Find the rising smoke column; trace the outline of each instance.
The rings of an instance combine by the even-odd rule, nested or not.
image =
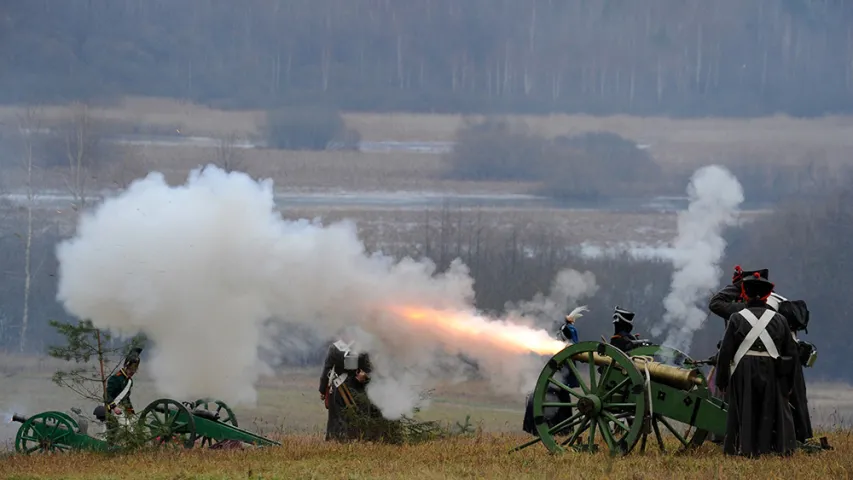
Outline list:
[[[666,330],[664,344],[685,352],[690,347],[694,332],[700,328],[707,317],[707,292],[719,284],[722,273],[719,266],[726,244],[722,236],[725,228],[736,224],[739,206],[744,200],[742,187],[734,175],[721,166],[711,165],[697,170],[692,177],[688,186],[689,208],[678,215],[678,233],[673,246],[672,257],[674,268],[670,292],[664,300],[665,313],[661,325],[656,325],[652,330],[652,335],[659,336]]]
[[[431,261],[399,260],[365,251],[354,223],[345,221],[325,226],[317,222],[283,220],[275,208],[272,181],[257,182],[241,172],[228,173],[211,166],[192,172],[184,186],[170,187],[160,173],[152,173],[80,218],[75,237],[58,245],[58,299],[71,315],[91,319],[94,325],[128,336],[143,331],[153,343],[143,369],[151,373],[160,392],[174,398],[216,397],[235,404],[256,402],[256,380],[271,370],[258,356],[271,334],[266,326],[269,321],[307,326],[326,336],[346,327],[358,327],[360,347],[370,352],[377,371],[368,393],[387,416],[398,416],[415,406],[418,391],[442,379],[457,379],[468,366],[453,356],[463,352],[478,362],[494,387],[522,391],[521,378],[534,378],[541,368],[541,358],[494,340],[502,330],[514,332],[510,339],[526,335],[547,344],[549,333],[476,316],[473,306],[473,281],[466,266],[458,261],[439,274]],[[417,323],[393,308],[403,306],[419,306],[453,313],[468,333],[452,328],[435,328],[450,316]],[[564,274],[558,285],[574,285],[575,274]],[[580,286],[595,280],[587,274]],[[470,328],[482,334],[470,336]]]

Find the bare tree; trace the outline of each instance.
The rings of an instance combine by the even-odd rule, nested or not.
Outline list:
[[[149,171],[149,166],[144,153],[141,148],[134,146],[121,146],[120,148],[114,149],[110,148],[111,161],[107,171],[110,183],[115,187],[122,190],[127,188],[132,182],[145,176]]]
[[[95,173],[98,157],[97,152],[100,142],[100,136],[94,120],[87,104],[77,103],[72,106],[72,116],[65,135],[65,150],[69,168],[66,184],[73,199],[73,209],[78,210],[85,209],[89,194],[88,178]]]
[[[219,143],[216,150],[215,159],[215,165],[229,173],[236,170],[242,170],[244,162],[244,158],[242,153],[237,145],[241,138],[235,131],[219,139]]]
[[[32,284],[32,252],[33,230],[33,212],[35,200],[35,190],[33,182],[33,175],[35,166],[32,135],[40,130],[40,115],[32,108],[27,108],[24,113],[19,116],[19,130],[22,141],[22,165],[25,172],[26,215],[26,230],[24,236],[24,287],[19,349],[23,353],[26,346],[26,337],[29,320],[29,309]]]

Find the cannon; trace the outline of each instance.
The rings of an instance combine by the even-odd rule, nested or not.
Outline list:
[[[695,448],[703,443],[709,434],[725,435],[727,407],[724,401],[711,395],[705,375],[698,368],[701,363],[674,349],[653,345],[636,348],[629,355],[607,343],[589,341],[570,345],[550,358],[539,376],[533,394],[533,419],[538,438],[512,449],[516,451],[541,442],[552,453],[562,453],[567,447],[577,451],[597,451],[601,442],[614,455],[627,455],[639,444],[641,452],[645,450],[648,436],[654,435],[661,450],[666,450],[661,431],[665,428],[677,438],[683,449]],[[562,409],[572,409],[570,414],[551,425],[546,418],[546,409]],[[559,380],[565,368],[571,370],[579,381],[579,389],[570,388]],[[552,401],[547,393],[554,388],[563,392],[563,401]],[[586,378],[581,375],[581,370],[588,370]]]
[[[149,442],[158,445],[176,445],[186,448],[214,446],[215,442],[234,441],[260,446],[281,445],[279,443],[239,428],[234,412],[223,401],[207,398],[199,399],[193,402],[181,402],[166,398],[153,401],[142,410],[136,418],[135,425],[125,419],[125,423],[143,430]],[[76,450],[103,451],[113,450],[115,446],[109,443],[103,434],[89,434],[88,420],[81,418],[75,419],[67,413],[56,411],[47,411],[28,417],[18,414],[13,414],[13,420],[22,424],[16,435],[15,448],[18,453],[25,454]],[[95,418],[101,426],[106,427],[102,418]]]

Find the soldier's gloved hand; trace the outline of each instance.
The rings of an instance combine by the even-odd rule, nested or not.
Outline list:
[[[118,407],[114,407],[112,410],[112,412],[116,415],[121,415],[122,412],[120,408]]]
[[[714,356],[709,357],[708,361],[707,359],[708,364],[716,366],[717,364],[718,357],[717,354],[712,355]]]

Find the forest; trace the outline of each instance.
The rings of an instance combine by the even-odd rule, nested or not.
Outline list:
[[[838,0],[646,0],[638,3],[625,0],[249,0],[242,2],[219,0],[8,0],[0,3],[0,102],[52,102],[80,99],[104,101],[128,94],[179,98],[223,108],[265,108],[298,104],[325,104],[350,111],[583,113],[688,116],[755,116],[783,113],[802,117],[853,111],[853,2]]]

